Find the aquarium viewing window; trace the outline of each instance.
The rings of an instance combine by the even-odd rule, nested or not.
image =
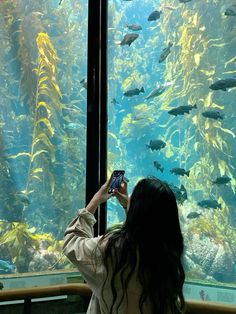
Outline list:
[[[185,242],[184,262],[186,275],[185,294],[186,298],[236,304],[236,154],[235,137],[236,53],[235,33],[236,29],[236,12],[235,1],[194,0],[184,1],[175,0],[117,1],[108,0],[108,7],[107,44],[108,84],[108,126],[107,141],[108,175],[114,169],[125,169],[130,191],[140,178],[151,175],[166,181],[175,193],[177,199],[181,224]],[[124,221],[124,211],[113,199],[108,205],[107,222],[108,226]]]
[[[0,87],[1,91],[0,128],[1,151],[0,158],[0,275],[4,288],[18,287],[65,282],[64,272],[71,276],[76,271],[62,252],[62,241],[65,228],[74,215],[77,208],[84,206],[86,181],[86,138],[87,108],[87,45],[88,23],[88,1],[50,1],[10,0],[0,2],[0,34],[2,48],[0,52]]]

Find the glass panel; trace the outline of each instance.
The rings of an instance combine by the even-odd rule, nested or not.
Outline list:
[[[73,216],[76,208],[84,206],[85,196],[86,104],[87,40],[87,1],[58,0],[52,1],[10,0],[0,2],[0,36],[1,40],[0,63],[0,87],[1,91],[0,128],[1,151],[0,158],[0,245],[0,276],[11,274],[32,272],[39,275],[50,271],[60,272],[73,268],[62,252],[62,241],[65,227]]]
[[[179,207],[179,212],[186,249],[184,260],[186,276],[185,296],[191,298],[231,303],[236,303],[235,285],[236,281],[236,224],[235,191],[236,183],[235,108],[236,74],[235,64],[236,46],[235,42],[236,20],[236,8],[233,0],[223,4],[219,1],[173,1],[157,0],[135,1],[110,1],[108,17],[108,106],[109,113],[108,126],[108,175],[115,169],[124,169],[129,180],[130,191],[141,177],[152,175],[168,182],[176,195]],[[123,220],[125,215],[113,198],[108,205],[108,226]]]

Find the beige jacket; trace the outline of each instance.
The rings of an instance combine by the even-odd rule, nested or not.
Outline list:
[[[77,267],[84,279],[90,287],[93,293],[87,312],[87,314],[109,314],[108,308],[112,303],[112,296],[111,287],[107,279],[103,294],[104,299],[103,301],[101,289],[106,278],[105,268],[102,262],[102,258],[101,254],[105,244],[104,242],[98,245],[98,242],[101,237],[94,237],[93,232],[93,225],[95,224],[96,220],[93,214],[82,208],[79,212],[77,217],[70,223],[65,232],[64,243],[63,249],[65,254],[70,260]],[[135,271],[128,286],[127,293],[127,298],[125,297],[119,309],[112,312],[115,314],[138,314],[140,313],[138,305],[141,288],[136,276],[136,272]],[[118,300],[122,293],[122,289],[121,284],[119,281],[115,283],[118,290]],[[144,314],[151,314],[151,311],[146,307],[144,310]]]

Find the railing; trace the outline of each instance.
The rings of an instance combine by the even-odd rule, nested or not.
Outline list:
[[[186,307],[187,309],[186,314],[236,314],[236,306],[227,305],[205,301],[199,301],[190,300],[186,301]]]
[[[48,286],[37,287],[17,289],[8,289],[0,291],[0,302],[7,301],[24,300],[24,305],[23,314],[31,314],[31,300],[37,298],[53,297],[57,296],[70,295],[91,296],[91,291],[88,286],[88,285],[80,283],[81,284],[68,284]]]
[[[31,314],[31,300],[35,298],[53,297],[56,296],[70,295],[91,296],[91,291],[87,284],[78,283],[80,284],[69,284],[49,286],[41,287],[37,287],[18,289],[9,289],[0,291],[0,302],[7,301],[24,300],[24,314]],[[217,303],[188,300],[186,303],[186,314],[236,314],[236,306],[231,306]]]

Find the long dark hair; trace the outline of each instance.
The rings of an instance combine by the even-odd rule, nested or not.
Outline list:
[[[149,177],[139,181],[135,187],[132,194],[126,220],[120,228],[106,233],[101,240],[107,239],[107,243],[103,257],[105,266],[107,270],[107,276],[106,280],[110,280],[111,289],[113,294],[113,301],[109,312],[111,313],[120,306],[122,302],[127,295],[126,291],[134,270],[137,270],[137,276],[142,288],[142,293],[139,300],[139,309],[142,314],[144,305],[147,301],[151,306],[153,314],[161,313],[162,314],[170,313],[174,314],[181,313],[184,306],[183,287],[185,276],[181,261],[181,257],[183,252],[183,239],[179,223],[177,203],[174,194],[167,184],[153,177]],[[117,281],[120,281],[122,285],[123,295],[120,300],[116,300],[118,296],[116,288]]]

